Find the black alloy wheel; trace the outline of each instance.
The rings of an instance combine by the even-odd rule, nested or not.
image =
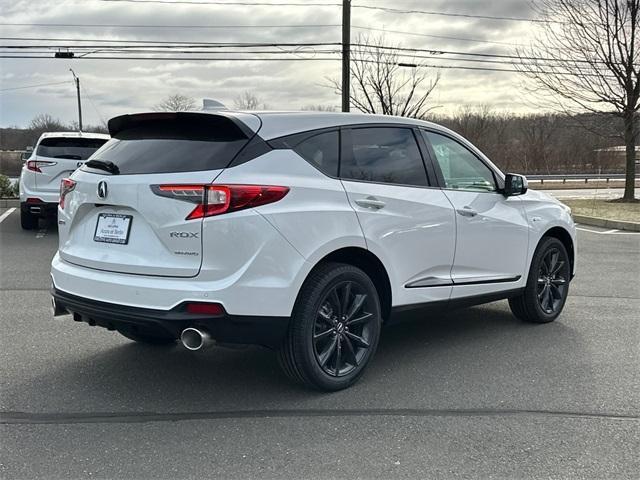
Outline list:
[[[356,369],[371,346],[373,332],[370,324],[374,319],[373,309],[370,304],[369,296],[364,288],[354,281],[345,281],[332,287],[325,295],[318,310],[313,331],[314,352],[316,360],[325,373],[337,377],[346,376]]]
[[[526,285],[523,291],[518,295],[509,299],[509,305],[514,315],[524,321],[536,323],[547,323],[555,320],[563,310],[568,294],[571,277],[571,268],[569,256],[564,245],[557,237],[543,237],[540,242],[533,256]]]
[[[566,295],[566,291],[568,280],[564,274],[566,261],[562,259],[561,253],[556,246],[547,250],[541,261],[537,281],[537,296],[540,307],[545,313],[550,315],[555,313],[561,306]]]
[[[316,267],[310,274],[300,291],[294,307],[287,336],[278,354],[280,365],[288,377],[309,387],[325,391],[335,391],[349,387],[359,379],[372,359],[377,348],[382,322],[381,306],[377,289],[371,279],[363,270],[348,264],[329,262]]]

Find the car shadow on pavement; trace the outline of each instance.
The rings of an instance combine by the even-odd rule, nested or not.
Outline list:
[[[12,385],[4,392],[5,404],[21,404],[20,399],[33,399],[37,392],[49,391],[48,398],[27,401],[41,411],[130,411],[179,412],[292,408],[355,408],[373,403],[377,406],[423,403],[429,400],[446,403],[475,389],[484,389],[497,402],[505,395],[514,395],[513,390],[530,397],[536,392],[527,393],[532,375],[552,383],[565,381],[543,371],[536,373],[537,356],[560,346],[568,352],[580,349],[580,341],[575,331],[559,321],[548,325],[531,325],[520,322],[511,315],[505,303],[501,302],[399,324],[384,329],[378,353],[361,381],[348,390],[328,395],[307,390],[287,380],[281,372],[273,352],[257,347],[235,350],[214,347],[198,352],[189,352],[179,345],[171,347],[155,347],[136,344],[123,338],[121,344],[112,347],[113,336],[101,350],[95,351],[96,341],[86,345],[75,356],[68,345],[61,345],[70,361],[58,362],[19,385]],[[96,328],[95,335],[117,335]]]

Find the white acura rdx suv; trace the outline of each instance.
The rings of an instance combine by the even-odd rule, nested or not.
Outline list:
[[[576,233],[569,209],[546,195],[528,190],[525,177],[503,173],[466,139],[436,124],[403,118],[357,114],[212,111],[182,113],[149,113],[119,116],[108,122],[111,138],[81,168],[62,181],[59,208],[59,250],[53,259],[51,272],[54,315],[72,314],[74,320],[107,328],[139,342],[169,346],[180,339],[186,348],[197,350],[208,343],[263,345],[277,350],[284,372],[293,379],[322,390],[339,390],[356,382],[372,359],[384,324],[417,314],[425,321],[437,311],[507,299],[515,316],[528,322],[552,322],[563,309],[575,268]]]
[[[39,218],[54,216],[57,211],[59,200],[60,183],[63,178],[68,176],[79,167],[100,147],[109,139],[108,135],[96,133],[78,132],[45,132],[39,138],[31,154],[26,160],[22,168],[19,183],[21,223],[21,227],[26,230],[37,228]]]

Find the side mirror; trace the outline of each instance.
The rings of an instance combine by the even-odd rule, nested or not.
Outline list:
[[[528,189],[528,182],[525,176],[516,174],[512,174],[508,173],[505,177],[505,182],[504,193],[505,197],[522,195],[526,193]]]

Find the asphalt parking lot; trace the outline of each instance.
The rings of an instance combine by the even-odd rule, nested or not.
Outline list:
[[[73,322],[69,317],[54,321],[50,315],[49,262],[57,247],[55,225],[23,233],[17,210],[0,222],[0,478],[401,478],[638,478],[640,459],[640,235],[603,231],[592,227],[579,231],[579,273],[572,285],[565,311],[553,325],[527,325],[512,317],[504,301],[385,329],[377,357],[361,381],[349,390],[331,394],[313,393],[287,381],[271,352],[256,347],[243,350],[215,349],[192,353],[179,346],[164,348],[139,346],[115,333]]]

